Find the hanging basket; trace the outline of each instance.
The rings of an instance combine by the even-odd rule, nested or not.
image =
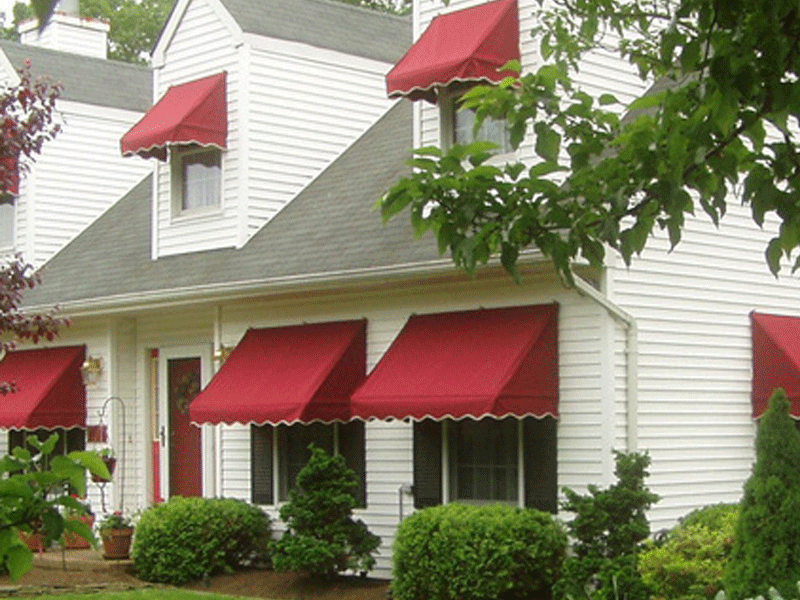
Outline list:
[[[105,464],[111,476],[108,478],[104,478],[98,475],[92,474],[91,477],[92,481],[96,483],[107,482],[111,481],[113,477],[115,467],[117,460],[115,457],[110,457],[106,456],[101,458]]]

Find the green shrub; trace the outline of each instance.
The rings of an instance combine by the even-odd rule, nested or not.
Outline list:
[[[756,459],[751,476],[745,484],[731,557],[725,573],[725,590],[732,600],[767,594],[770,586],[774,586],[785,598],[794,594],[796,581],[800,580],[800,470],[800,437],[789,414],[789,403],[783,390],[778,389],[770,400],[769,407],[759,422],[756,439]]]
[[[548,595],[550,587],[558,576],[566,550],[566,536],[562,526],[548,513],[530,509],[519,509],[504,505],[472,506],[449,504],[418,511],[401,522],[394,545],[392,593],[397,600],[475,600],[489,598],[529,598]]]
[[[204,576],[232,570],[240,566],[267,562],[267,549],[271,534],[270,519],[262,510],[239,500],[173,497],[166,503],[155,505],[142,514],[135,532],[132,557],[139,577],[147,581],[178,584],[198,579]]]
[[[554,587],[554,595],[563,598],[583,598],[588,595],[594,600],[649,600],[650,590],[643,581],[637,567],[638,551],[650,532],[646,511],[659,498],[643,484],[651,458],[646,454],[633,454],[615,453],[617,482],[605,490],[590,485],[588,495],[580,495],[570,489],[563,489],[567,500],[561,505],[564,510],[575,513],[575,517],[567,526],[573,542],[571,554],[564,563],[563,574]]]
[[[357,504],[355,492],[358,486],[357,475],[346,466],[343,456],[331,456],[323,449],[311,444],[311,459],[297,475],[295,487],[289,492],[289,501],[281,508],[280,517],[287,525],[287,530],[281,539],[271,544],[273,565],[276,571],[303,571],[315,576],[328,578],[348,569],[366,574],[375,563],[373,555],[380,543],[380,538],[369,532],[363,521],[352,519],[352,510]]]
[[[650,543],[639,559],[639,569],[645,583],[652,588],[654,600],[702,600],[713,598],[722,588],[723,573],[731,552],[735,527],[738,516],[738,505],[718,504],[699,509],[689,514],[669,534],[661,545]]]

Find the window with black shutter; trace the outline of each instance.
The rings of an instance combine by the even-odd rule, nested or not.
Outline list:
[[[557,513],[557,451],[556,420],[551,417],[538,418],[529,417],[521,420],[512,417],[504,419],[485,418],[480,420],[442,421],[423,420],[414,424],[414,496],[416,509],[443,503],[443,479],[447,477],[449,501],[474,502],[500,502],[519,503],[519,450],[522,449],[521,463],[524,476],[524,506]],[[446,449],[447,472],[443,473],[443,453]],[[446,427],[447,448],[442,444]]]
[[[288,492],[295,484],[297,474],[307,463],[310,457],[308,446],[312,443],[321,447],[331,454],[337,450],[344,457],[346,463],[357,475],[359,486],[356,491],[357,506],[366,507],[366,470],[364,422],[353,421],[348,423],[326,425],[322,423],[281,425],[276,428],[270,425],[251,426],[251,476],[252,502],[258,504],[275,504],[274,486],[277,479],[278,501],[288,500]],[[273,469],[273,435],[277,435],[277,447],[278,467],[277,478]]]

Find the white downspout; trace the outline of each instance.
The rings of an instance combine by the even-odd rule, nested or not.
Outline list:
[[[579,277],[575,276],[574,281],[576,291],[583,296],[589,298],[601,306],[614,318],[624,325],[627,333],[626,342],[626,430],[627,452],[638,452],[638,340],[636,320],[632,315],[614,303],[610,299]]]

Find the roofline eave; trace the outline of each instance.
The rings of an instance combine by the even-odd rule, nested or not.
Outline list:
[[[64,302],[57,305],[60,312],[71,317],[83,317],[135,312],[151,309],[190,304],[202,300],[205,304],[251,297],[255,294],[267,292],[282,292],[311,287],[320,288],[361,283],[383,279],[398,279],[446,273],[460,273],[449,258],[439,259],[386,266],[307,274],[274,277],[263,279],[240,281],[140,292],[136,292]],[[547,261],[539,252],[527,252],[520,256],[520,263],[534,265]],[[30,313],[52,310],[52,305],[25,305],[25,310]],[[488,266],[499,267],[499,260],[491,260]]]

